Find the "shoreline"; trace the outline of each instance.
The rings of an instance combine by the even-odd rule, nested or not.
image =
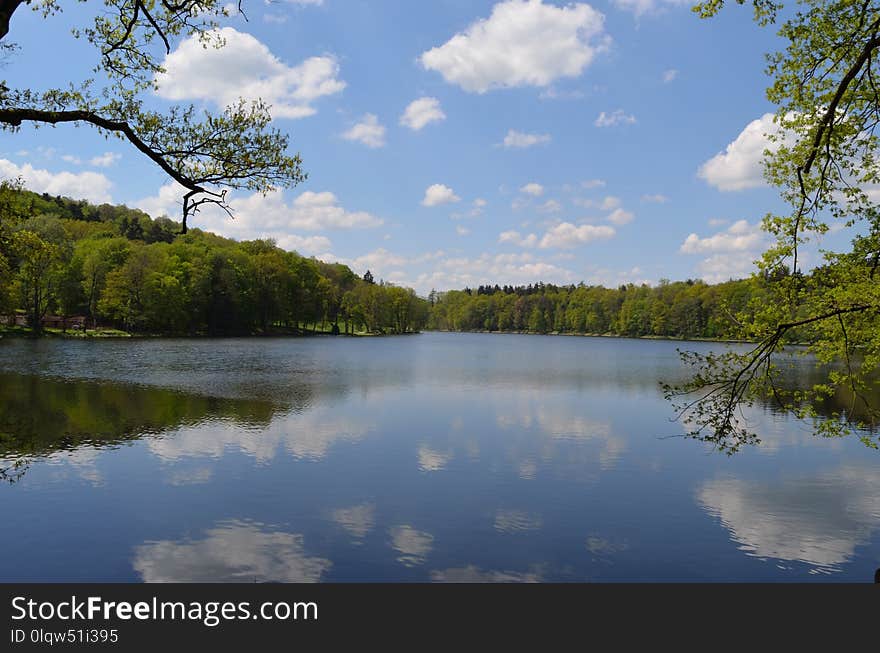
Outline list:
[[[495,331],[485,330],[460,330],[438,329],[426,329],[425,332],[444,333],[463,333],[497,335],[555,336],[619,339],[672,341],[683,342],[702,342],[736,344],[757,344],[758,341],[742,340],[719,338],[648,335],[640,336],[633,336],[609,333],[589,333],[555,332],[539,333],[528,331],[499,330]]]

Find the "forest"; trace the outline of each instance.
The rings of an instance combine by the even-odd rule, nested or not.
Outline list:
[[[429,304],[409,289],[374,280],[368,272],[362,279],[343,264],[323,262],[280,249],[271,240],[236,241],[194,228],[182,235],[180,224],[164,216],[153,219],[141,211],[123,206],[100,205],[27,191],[12,181],[0,183],[0,313],[7,325],[20,315],[29,333],[40,334],[47,315],[82,316],[85,333],[98,326],[136,334],[171,335],[220,335],[333,333],[400,334],[420,330],[427,322]]]
[[[481,286],[475,289],[431,294],[432,307],[428,324],[431,329],[462,331],[504,331],[538,333],[559,333],[695,339],[739,339],[746,337],[741,326],[741,317],[761,304],[766,295],[768,280],[758,277],[710,285],[698,280],[671,282],[663,279],[657,286],[628,284],[613,288],[580,284],[561,286],[540,283],[526,286]]]
[[[752,339],[745,327],[772,300],[774,279],[767,274],[711,285],[699,280],[662,281],[656,286],[629,284],[614,288],[583,284],[559,286],[540,282],[523,286],[498,285],[430,293],[427,298],[418,297],[414,290],[375,280],[369,270],[361,277],[344,264],[328,263],[283,250],[270,240],[235,241],[196,228],[180,234],[180,224],[164,216],[153,219],[140,210],[30,192],[7,180],[0,187],[0,323],[11,324],[17,314],[30,333],[40,333],[47,315],[80,316],[86,333],[99,327],[104,334],[112,329],[135,334],[170,335],[224,335],[329,333],[402,334],[426,328],[434,330],[581,334],[694,339]],[[821,268],[804,278],[809,285],[822,284]],[[805,338],[803,330],[792,330],[787,339]]]

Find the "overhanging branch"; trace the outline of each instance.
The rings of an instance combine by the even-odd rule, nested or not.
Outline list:
[[[197,182],[185,176],[176,169],[160,154],[143,141],[127,122],[103,117],[91,111],[79,110],[53,111],[24,108],[2,108],[0,112],[0,122],[17,128],[24,122],[36,122],[50,124],[85,122],[105,130],[121,134],[139,150],[155,163],[175,181],[188,190],[187,199],[197,194],[204,194],[212,196],[218,204],[223,201],[223,195],[206,189]],[[182,222],[182,233],[187,231],[186,221],[192,204],[185,201],[183,205]]]

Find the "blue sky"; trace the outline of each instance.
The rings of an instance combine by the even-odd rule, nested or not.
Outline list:
[[[536,0],[476,1],[282,0],[245,3],[248,20],[235,15],[225,25],[226,48],[208,51],[184,41],[174,44],[154,104],[190,103],[216,110],[241,94],[270,101],[277,126],[291,134],[291,150],[301,154],[309,179],[299,186],[264,198],[240,192],[232,197],[236,220],[203,212],[191,224],[237,238],[272,237],[286,248],[351,265],[356,270],[425,292],[488,283],[623,283],[700,277],[712,282],[745,275],[767,241],[756,225],[767,211],[783,209],[775,191],[762,185],[760,159],[774,107],[766,100],[765,53],[780,48],[773,30],[754,25],[749,7],[731,6],[713,20],[699,20],[685,3],[666,0],[623,0],[565,4]],[[126,204],[178,218],[180,195],[159,170],[125,142],[100,138],[90,127],[66,127],[3,133],[0,143],[0,175],[20,175],[33,190]],[[15,15],[10,36],[21,48],[1,72],[10,86],[53,87],[85,78],[96,61],[93,49],[69,36],[71,25],[88,19],[88,3],[46,20],[24,8]]]

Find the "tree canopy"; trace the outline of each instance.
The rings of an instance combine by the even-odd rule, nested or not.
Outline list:
[[[217,28],[228,13],[227,5],[214,0],[104,0],[95,7],[91,23],[72,26],[72,35],[93,45],[97,55],[92,76],[85,75],[65,88],[11,88],[0,82],[0,127],[16,132],[24,123],[56,125],[64,123],[87,123],[101,132],[126,140],[182,187],[181,231],[186,233],[187,219],[208,203],[232,213],[226,197],[230,188],[265,193],[274,188],[292,186],[305,179],[300,156],[287,154],[289,137],[271,125],[270,107],[260,101],[239,101],[218,114],[198,110],[193,106],[173,106],[165,114],[144,107],[143,93],[156,87],[156,75],[163,72],[161,57],[170,52],[175,40],[196,35],[206,47],[224,47]],[[41,13],[48,21],[64,11],[59,0],[0,0],[0,45],[8,54],[16,48],[8,39],[13,14],[24,7]]]
[[[880,295],[876,276],[880,259],[880,163],[877,129],[880,118],[880,96],[876,85],[880,71],[880,5],[868,0],[799,0],[794,11],[769,0],[752,0],[756,20],[763,26],[778,24],[785,49],[767,56],[770,84],[766,95],[776,106],[777,132],[768,136],[769,145],[765,153],[765,178],[778,189],[789,210],[764,217],[764,227],[776,240],[759,262],[760,274],[774,278],[770,296],[735,316],[741,336],[760,343],[749,353],[684,354],[684,361],[695,370],[690,383],[665,389],[692,428],[690,434],[731,452],[756,439],[739,409],[765,394],[773,397],[780,405],[804,418],[815,418],[815,401],[846,387],[852,398],[851,404],[826,420],[815,420],[817,432],[831,437],[858,431],[866,444],[877,447],[877,439],[864,433],[878,424],[880,409],[868,399],[877,382],[877,368],[880,363],[880,330],[877,323]],[[777,356],[793,341],[806,343],[805,353],[815,354],[828,371],[822,382],[802,391],[784,391],[778,384]],[[831,250],[822,236],[839,230],[848,234],[848,246]],[[723,8],[723,0],[709,0],[693,8],[703,17],[712,17]],[[821,259],[809,272],[803,269],[803,249],[812,246]]]

